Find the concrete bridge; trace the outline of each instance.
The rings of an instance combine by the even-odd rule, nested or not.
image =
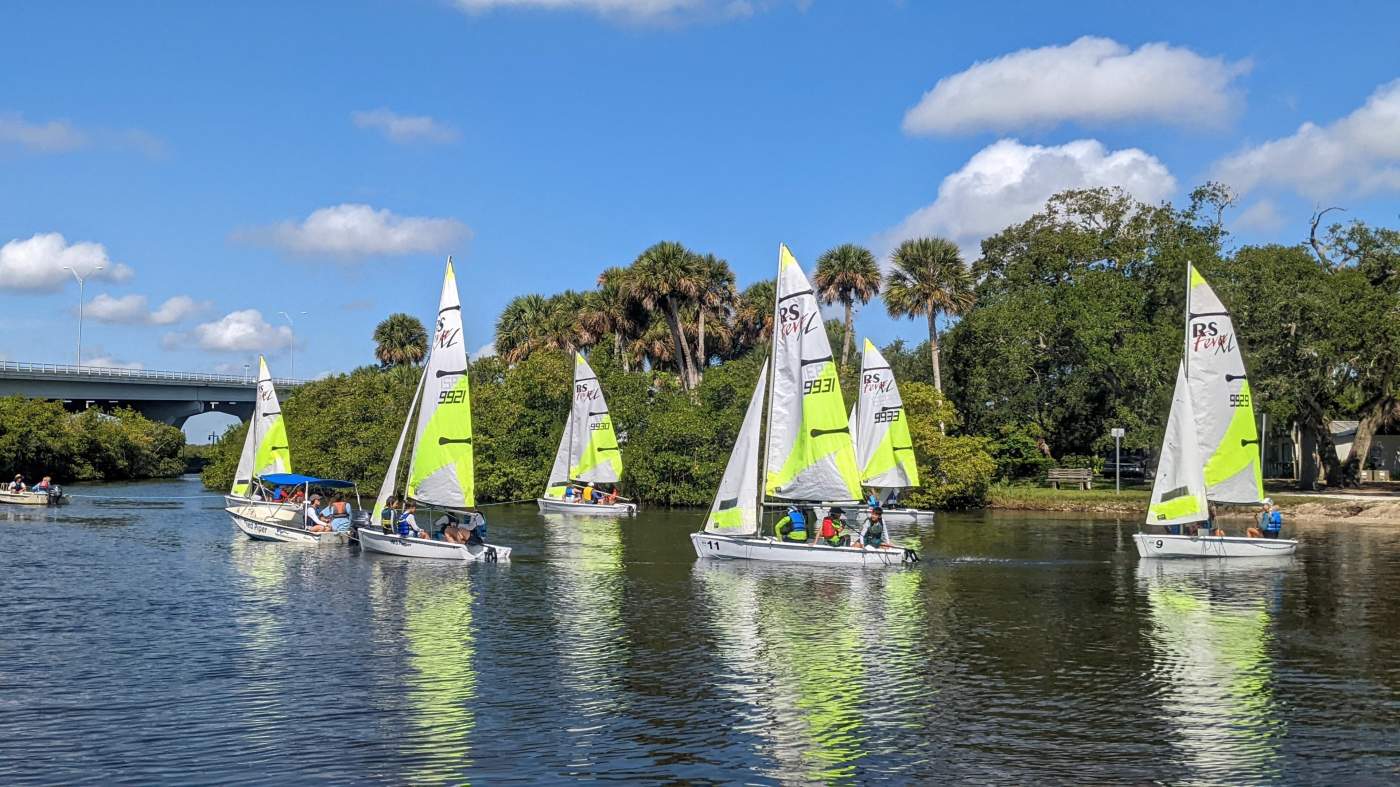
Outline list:
[[[251,416],[256,396],[256,383],[252,378],[230,375],[128,369],[0,361],[0,397],[13,395],[61,401],[68,410],[79,411],[92,407],[107,409],[124,406],[133,408],[149,418],[179,427],[189,418],[204,412],[223,412],[245,420]],[[303,380],[274,379],[280,393],[301,384]]]

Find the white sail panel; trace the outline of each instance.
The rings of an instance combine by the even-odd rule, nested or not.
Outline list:
[[[907,419],[898,387],[888,363],[872,342],[866,339],[863,347],[860,386],[853,420],[857,421],[853,436],[856,448],[856,459],[863,484],[884,489],[919,487],[918,473]]]
[[[1250,386],[1240,347],[1230,314],[1200,273],[1191,266],[1186,345],[1187,370],[1208,498],[1215,501],[1235,503],[1257,503],[1263,499],[1261,459]]]
[[[736,441],[705,524],[704,531],[737,535],[749,535],[757,533],[759,528],[758,489],[760,428],[769,367],[765,362],[751,398]]]
[[[1179,365],[1172,405],[1168,420],[1146,521],[1150,525],[1169,525],[1204,521],[1208,515],[1205,484],[1194,425],[1195,421],[1192,398],[1183,367]]]
[[[571,412],[566,421],[554,459],[544,497],[558,499],[563,497],[569,482],[569,451],[572,435],[573,421]]]
[[[289,447],[280,405],[265,357],[259,355],[259,362],[254,411],[251,417],[230,494],[242,496],[250,493],[252,481],[264,474],[292,472]]]
[[[457,509],[474,506],[474,463],[468,367],[459,296],[453,267],[450,258],[447,265],[426,371],[410,468],[407,494],[417,501],[445,508]]]
[[[397,478],[401,458],[414,412],[422,392],[427,376],[426,368],[420,376],[420,380],[413,397],[410,401],[409,406],[399,438],[386,471],[386,475],[378,493],[372,513],[371,520],[372,525],[378,525],[381,520],[381,516],[389,498],[393,493]]]
[[[774,326],[773,377],[767,449],[765,490],[769,496],[793,500],[830,501],[854,501],[860,497],[859,475],[835,364],[815,294],[807,278],[786,246],[780,246]]]
[[[575,353],[573,391],[569,428],[569,474],[572,480],[590,483],[617,483],[621,478],[622,460],[609,410],[598,378],[582,355]]]

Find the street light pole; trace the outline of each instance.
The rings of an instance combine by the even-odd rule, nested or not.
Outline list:
[[[1125,433],[1124,428],[1112,428],[1111,433],[1115,441],[1115,494],[1121,493],[1121,455],[1120,451],[1121,439]]]
[[[290,379],[295,379],[294,368],[294,355],[295,325],[292,316],[285,311],[281,311],[278,313],[286,319],[292,331],[292,335],[288,348],[289,358],[288,375]],[[302,311],[298,313],[302,316],[309,316],[309,312]]]
[[[85,276],[80,274],[72,267],[64,265],[64,269],[68,270],[72,273],[79,284],[77,352],[76,363],[79,370],[82,368],[81,359],[83,316],[84,288]],[[92,269],[87,275],[91,275],[104,269],[104,266],[99,265]]]
[[[244,384],[248,384],[249,378],[250,364],[244,362],[243,366],[244,370],[244,376],[243,380]]]

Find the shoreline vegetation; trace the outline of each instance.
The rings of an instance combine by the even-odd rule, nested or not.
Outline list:
[[[993,510],[1078,513],[1089,514],[1145,516],[1151,495],[1150,488],[1136,484],[1115,493],[1110,479],[1104,487],[1087,490],[1056,490],[1050,487],[1019,484],[993,484],[988,491],[986,508]],[[1361,524],[1400,524],[1400,495],[1377,495],[1370,499],[1360,495],[1337,497],[1269,491],[1265,491],[1290,520],[1299,522],[1344,521]],[[1257,506],[1221,506],[1218,512],[1218,520],[1229,523],[1246,522],[1257,516]],[[1105,484],[1097,478],[1095,484]]]
[[[6,480],[21,473],[30,484],[47,475],[60,485],[80,481],[118,481],[176,477],[187,471],[184,433],[175,427],[148,419],[132,409],[121,408],[108,412],[93,408],[75,413],[66,411],[60,402],[12,396],[0,398],[0,471],[7,473]]]
[[[1353,223],[1303,227],[1308,243],[1237,246],[1224,226],[1237,196],[1218,183],[1193,190],[1186,205],[1144,204],[1115,188],[1071,190],[1053,196],[1039,213],[982,241],[979,257],[967,264],[956,245],[939,238],[913,238],[896,248],[885,271],[869,251],[846,243],[816,257],[812,283],[834,318],[825,321],[847,405],[854,401],[860,361],[847,356],[859,335],[857,308],[882,308],[894,318],[928,322],[928,339],[912,347],[899,339],[881,348],[901,388],[923,486],[904,495],[905,504],[936,509],[1029,506],[1137,511],[1147,492],[1113,502],[1069,492],[1012,492],[1056,467],[1102,468],[1114,445],[1111,429],[1124,428],[1123,457],[1147,460],[1161,443],[1181,347],[1182,284],[1189,261],[1209,277],[1229,305],[1248,366],[1255,411],[1298,435],[1304,447],[1300,490],[1316,487],[1321,469],[1332,488],[1351,483],[1375,433],[1400,420],[1400,253],[1400,231]],[[594,290],[520,295],[504,306],[491,337],[496,353],[471,364],[477,495],[481,503],[534,499],[544,488],[570,396],[569,361],[575,351],[585,354],[603,383],[623,451],[623,494],[646,505],[704,506],[710,503],[768,346],[775,281],[766,278],[741,287],[726,261],[667,240],[643,250],[631,264],[601,270]],[[355,481],[367,492],[379,484],[427,352],[428,334],[416,318],[397,313],[375,330],[377,364],[287,391],[283,404],[295,470]],[[213,490],[229,485],[243,439],[243,426],[232,428],[215,446],[203,480]],[[1329,424],[1334,418],[1360,419],[1352,460],[1338,459]]]

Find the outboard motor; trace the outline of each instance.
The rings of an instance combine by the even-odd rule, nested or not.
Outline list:
[[[56,506],[66,502],[61,487],[55,485],[48,490],[47,497],[47,505]]]
[[[352,513],[350,532],[352,539],[358,539],[358,530],[361,528],[369,528],[370,522],[370,513],[362,509],[357,509]]]

